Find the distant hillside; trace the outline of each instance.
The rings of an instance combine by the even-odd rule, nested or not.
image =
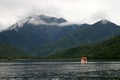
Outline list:
[[[52,55],[52,57],[61,58],[79,58],[83,56],[87,56],[88,58],[95,59],[120,59],[120,36],[116,36],[118,37],[115,37],[111,39],[105,41],[101,43],[94,46],[80,46],[73,48],[72,48],[55,53],[57,54]]]
[[[84,24],[80,26],[75,30],[71,33],[68,33],[70,34],[64,36],[55,42],[51,44],[45,45],[41,47],[34,49],[33,48],[33,53],[37,54],[37,56],[46,55],[47,55],[58,52],[59,51],[69,48],[70,48],[81,45],[94,44],[96,44],[103,41],[107,39],[109,39],[120,34],[120,27],[113,23],[109,21],[105,20],[100,20],[102,21],[99,21],[92,25]]]
[[[19,49],[7,44],[0,44],[0,59],[17,59],[21,58],[22,60],[22,58],[29,57],[27,53],[20,50]]]

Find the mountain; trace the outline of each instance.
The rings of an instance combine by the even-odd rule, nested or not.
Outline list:
[[[28,51],[31,55],[38,56],[47,56],[51,54],[55,53],[58,51],[80,45],[91,44],[95,44],[104,40],[115,36],[120,34],[120,27],[117,25],[107,20],[103,20],[99,21],[94,24],[91,25],[87,24],[69,24],[66,19],[60,18],[52,17],[44,15],[33,15],[35,16],[30,16],[26,18],[19,21],[8,28],[0,32],[0,41],[1,43],[10,44],[19,48],[25,51]]]
[[[99,21],[92,25],[88,25],[85,27],[87,28],[81,29],[81,27],[73,32],[73,33],[66,36],[62,38],[59,42],[59,43],[64,44],[61,42],[67,42],[67,44],[74,44],[72,45],[77,44],[81,44],[85,43],[83,44],[89,43],[93,43],[103,41],[105,39],[107,39],[120,34],[120,26],[118,26],[115,24],[109,21],[105,20],[100,20],[102,21]]]
[[[56,41],[55,41],[52,43],[46,44],[40,47],[36,48],[30,50],[31,53],[33,53],[38,56],[44,56],[52,54],[58,51],[62,51],[60,50],[68,48],[75,46],[75,44],[71,43],[69,43],[71,39],[72,40],[75,38],[72,38],[68,40],[64,41],[62,40],[63,38],[68,36],[68,35],[72,34],[76,31],[80,29],[81,30],[83,30],[87,28],[88,27],[90,26],[87,24],[83,24],[81,25],[73,25],[69,26],[71,25],[63,27],[63,29],[59,34],[59,35],[63,34],[67,32],[69,32],[69,34],[65,35]],[[79,45],[77,42],[76,45]]]
[[[45,45],[41,47],[37,48],[33,50],[33,53],[37,53],[37,55],[42,55],[40,54],[46,55],[55,53],[64,49],[70,48],[80,45],[85,45],[94,44],[104,41],[106,39],[107,39],[111,38],[120,34],[120,26],[118,26],[115,24],[107,20],[101,20],[97,22],[96,23],[91,25],[85,24],[79,26],[76,30],[71,33],[67,35],[66,35],[58,40],[53,44],[54,43],[46,45]]]
[[[42,15],[38,15],[36,16],[31,16],[24,19],[18,22],[5,30],[0,33],[0,42],[4,43],[8,43],[18,47],[19,48],[23,49],[24,50],[28,50],[32,48],[44,45],[44,44],[52,42],[57,40],[73,30],[75,30],[70,28],[68,30],[68,27],[64,28],[62,26],[66,23],[68,22],[65,19],[61,18],[50,17],[48,16]],[[67,26],[66,24],[65,26]]]
[[[120,36],[119,36],[112,38],[96,45],[94,46],[80,46],[68,49],[58,52],[51,56],[53,58],[64,58],[62,59],[66,58],[69,58],[78,59],[82,57],[83,56],[87,56],[90,60],[90,58],[93,59],[120,59]]]
[[[29,56],[28,53],[25,52],[13,46],[6,44],[0,44],[0,59],[20,59],[18,58],[24,59],[24,58]]]

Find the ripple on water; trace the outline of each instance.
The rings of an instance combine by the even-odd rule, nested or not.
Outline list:
[[[90,62],[87,64],[81,64],[78,62],[21,62],[23,63],[17,62],[6,63],[8,62],[4,63],[0,63],[0,80],[111,80],[109,79],[116,80],[120,80],[120,62]]]

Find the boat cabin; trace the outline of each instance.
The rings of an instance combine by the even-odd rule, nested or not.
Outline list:
[[[82,57],[81,60],[82,65],[83,64],[87,63],[87,57]]]

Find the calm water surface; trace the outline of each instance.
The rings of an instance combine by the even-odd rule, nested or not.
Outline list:
[[[80,62],[50,62],[32,61],[0,61],[0,80],[120,80],[120,62],[90,62],[86,64],[80,64]]]

